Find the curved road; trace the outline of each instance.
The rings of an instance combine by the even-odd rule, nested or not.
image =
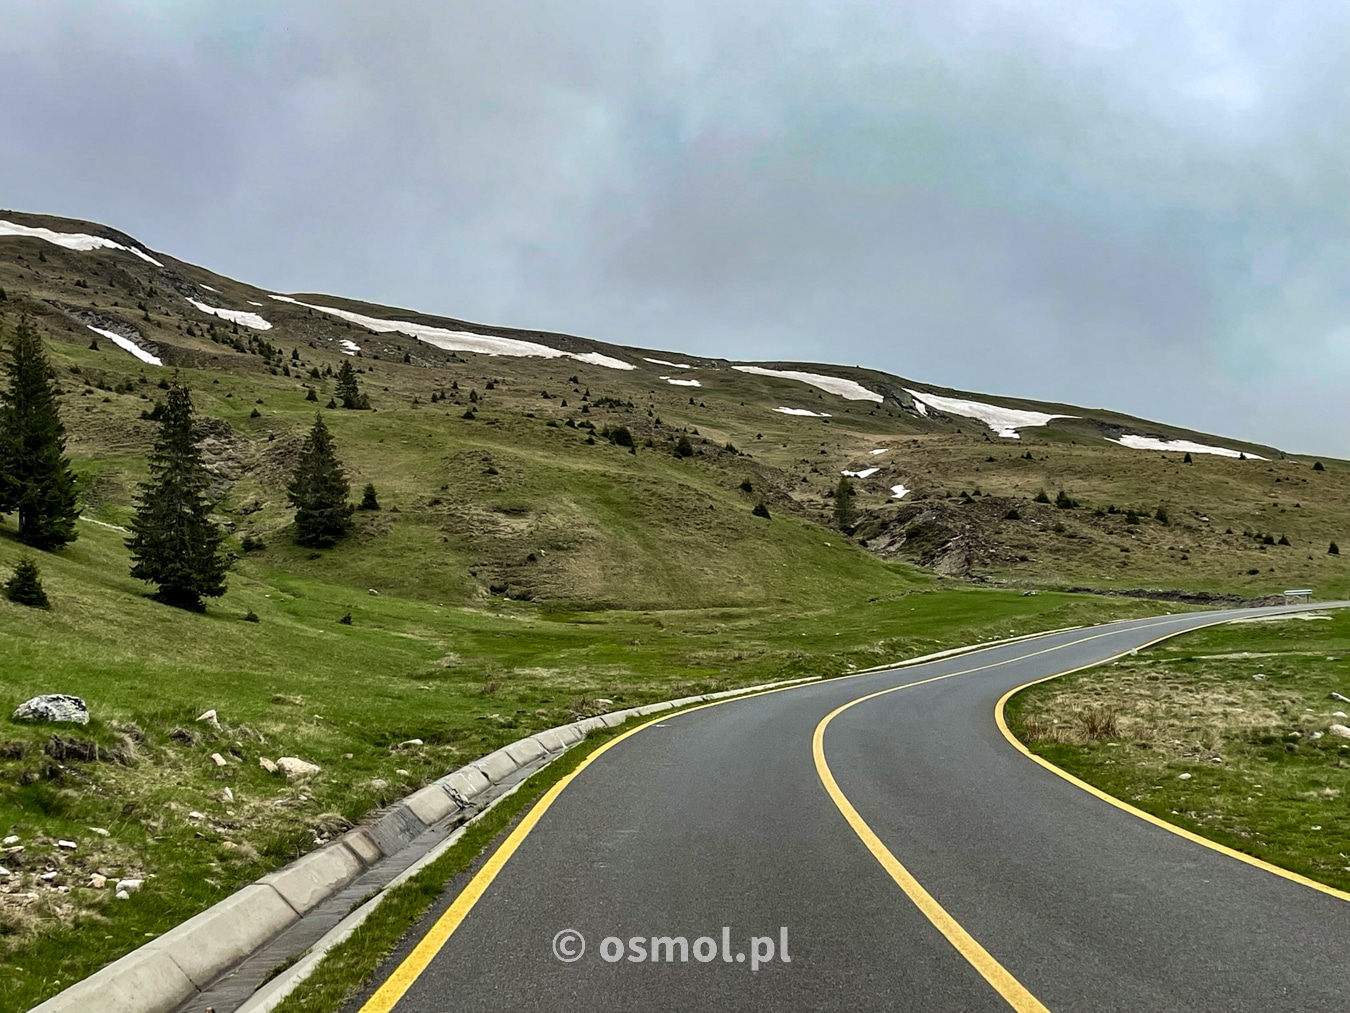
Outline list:
[[[543,814],[531,813],[467,886],[457,879],[449,914],[427,916],[411,960],[403,951],[380,972],[383,984],[357,1008],[367,1011],[743,1010],[1062,1011],[1310,1011],[1350,1009],[1344,964],[1350,945],[1350,903],[1171,833],[1096,797],[1017,751],[995,724],[995,706],[1006,692],[1030,681],[1105,660],[1167,635],[1255,610],[1152,618],[1057,634],[904,669],[834,680],[727,702],[664,718],[603,748],[561,789]],[[554,957],[555,936],[566,928],[582,934],[586,951],[570,963]],[[651,937],[683,937],[691,951],[683,962],[679,941],[652,947]]]

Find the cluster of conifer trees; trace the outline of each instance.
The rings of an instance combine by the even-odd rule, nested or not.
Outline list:
[[[168,605],[193,610],[204,609],[204,599],[224,594],[229,560],[223,548],[226,533],[211,518],[214,503],[209,493],[213,477],[204,462],[194,429],[193,407],[188,387],[176,379],[153,416],[161,426],[148,460],[149,479],[140,484],[127,545],[132,557],[131,576],[156,586],[154,597]],[[19,541],[48,552],[75,540],[79,511],[77,478],[65,453],[65,432],[59,416],[60,389],[36,329],[26,319],[19,322],[4,370],[9,383],[0,393],[0,513],[17,513]],[[348,500],[349,484],[322,416],[316,414],[286,492],[295,512],[295,539],[306,547],[332,546],[349,532],[355,507]],[[23,560],[5,592],[13,600],[46,607],[35,562]],[[363,509],[378,509],[373,486],[367,486]]]

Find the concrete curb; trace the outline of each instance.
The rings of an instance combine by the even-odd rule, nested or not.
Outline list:
[[[123,1013],[169,1013],[349,883],[380,859],[394,854],[439,821],[462,808],[455,795],[468,802],[521,769],[557,755],[583,739],[590,730],[617,726],[627,720],[675,708],[819,680],[813,676],[657,703],[583,719],[520,739],[443,777],[398,802],[373,823],[360,826],[332,842],[267,875],[31,1009],[30,1013],[87,1013],[104,1009]],[[282,979],[293,989],[317,964],[317,956],[349,934],[385,895],[387,888],[347,918]],[[388,885],[401,882],[458,840],[458,831]],[[266,990],[275,1005],[285,995],[269,985]]]

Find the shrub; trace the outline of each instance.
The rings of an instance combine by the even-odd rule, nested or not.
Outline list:
[[[1313,470],[1316,471],[1323,471],[1325,470],[1322,462],[1319,461],[1314,463]]]
[[[674,453],[677,457],[686,458],[694,456],[694,450],[687,436],[682,435],[676,445]]]
[[[51,607],[41,583],[40,573],[36,563],[32,559],[22,558],[16,565],[14,573],[4,586],[5,597],[14,603],[30,607],[46,609]]]
[[[350,611],[348,611],[337,621],[341,624],[346,625],[352,625],[353,620]]]
[[[1278,540],[1277,545],[1288,546],[1292,545],[1286,535],[1282,535]]]
[[[741,491],[748,493],[753,492],[753,486],[750,480],[747,478],[742,481],[739,487]]]
[[[620,426],[611,430],[606,430],[602,432],[602,436],[604,436],[612,443],[621,447],[634,448],[635,444],[630,431],[624,426]]]
[[[309,402],[317,402],[318,398],[316,392],[313,388],[309,388],[306,395],[305,400]]]
[[[266,544],[260,539],[246,533],[241,539],[241,550],[245,553],[264,550]]]
[[[261,414],[256,407],[251,410],[249,417],[254,419],[259,418]]]
[[[1078,502],[1070,497],[1065,491],[1061,489],[1056,496],[1055,503],[1056,507],[1060,509],[1073,509],[1079,506]]]
[[[1003,520],[1020,520],[1021,518],[1020,512],[1014,507],[1005,512]]]
[[[1132,509],[1126,510],[1125,521],[1127,525],[1138,525],[1140,522],[1140,518],[1137,512]]]
[[[260,622],[260,620],[256,613],[250,608],[243,617],[243,620],[247,622],[256,623]]]
[[[1339,547],[1335,541],[1332,541],[1329,546],[1328,554],[1335,555],[1339,555],[1340,553]]]
[[[1170,523],[1169,515],[1164,505],[1159,505],[1154,516],[1156,520],[1162,524],[1167,525]]]
[[[1042,488],[1034,498],[1034,502],[1049,504],[1050,500],[1045,490]]]
[[[752,510],[752,515],[766,519],[770,519],[770,514],[765,504],[761,500]]]

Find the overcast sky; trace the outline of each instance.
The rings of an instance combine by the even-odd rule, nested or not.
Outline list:
[[[615,342],[733,358],[858,363],[940,385],[1117,409],[1299,451],[1350,455],[1350,4],[1343,0],[1093,0],[503,0],[425,3],[0,0],[0,206],[103,221],[169,254],[274,290],[326,292],[494,323],[562,330]]]

